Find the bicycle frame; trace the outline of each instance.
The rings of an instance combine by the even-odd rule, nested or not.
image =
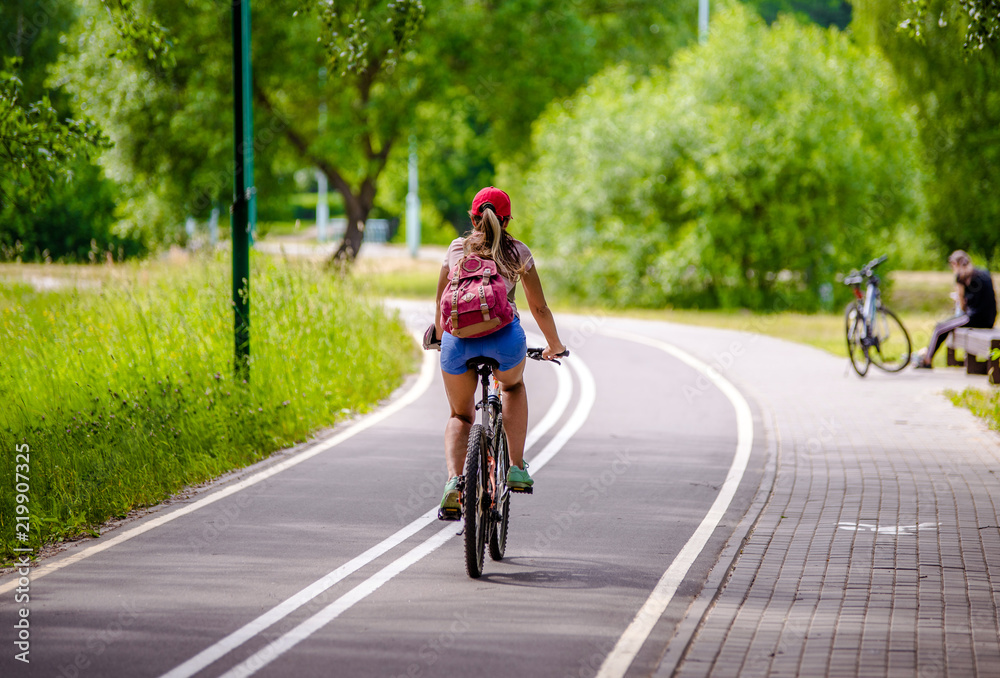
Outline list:
[[[499,428],[502,424],[502,410],[499,384],[494,377],[492,371],[492,366],[488,364],[481,364],[477,369],[481,385],[481,399],[476,405],[476,409],[482,411],[480,422],[485,429],[487,438],[486,453],[488,467],[487,472],[490,485],[489,489],[492,500],[491,510],[503,499],[497,496],[495,474]]]
[[[531,485],[513,488],[506,483],[510,467],[509,450],[503,424],[501,389],[492,372],[500,366],[494,358],[472,358],[466,363],[479,377],[481,388],[481,398],[475,410],[483,412],[470,431],[464,474],[461,478],[461,499],[464,524],[466,569],[470,577],[477,578],[482,574],[485,547],[488,542],[490,557],[495,560],[502,560],[506,548],[511,492],[532,493]],[[543,349],[527,349],[526,355],[534,359],[542,359]],[[560,356],[570,354],[567,349]]]
[[[863,303],[866,335],[870,334],[869,328],[873,327],[876,321],[876,314],[880,301],[880,291],[878,285],[879,280],[876,276],[872,276],[868,281]]]

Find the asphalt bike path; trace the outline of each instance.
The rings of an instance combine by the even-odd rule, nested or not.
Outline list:
[[[740,436],[733,401],[699,371],[655,345],[608,333],[605,321],[569,317],[562,332],[574,355],[560,367],[529,362],[526,379],[531,407],[528,459],[548,454],[537,471],[535,495],[513,497],[507,557],[499,563],[488,560],[479,581],[465,575],[459,523],[441,523],[431,518],[444,483],[442,432],[448,411],[436,366],[429,389],[411,403],[353,437],[249,487],[39,578],[32,583],[32,664],[13,664],[10,652],[0,657],[1,675],[125,676],[348,675],[352,676],[509,675],[647,675],[657,668],[668,642],[755,495],[764,463],[764,428],[754,403],[753,452],[714,524],[703,525],[732,472]],[[607,666],[669,569],[687,547],[683,568],[665,603],[631,639],[633,649],[615,666]],[[309,449],[307,445],[267,461],[200,494],[157,511],[144,520],[156,520]],[[404,317],[416,327],[423,309],[403,307]],[[82,544],[50,560],[73,559],[89,545]],[[12,596],[5,592],[0,612],[7,619]],[[692,546],[698,531],[708,536]]]

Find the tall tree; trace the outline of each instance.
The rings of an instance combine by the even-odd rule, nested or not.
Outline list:
[[[892,63],[902,87],[916,107],[920,136],[920,145],[929,165],[925,186],[930,215],[930,227],[945,247],[972,250],[1000,262],[1000,97],[1000,59],[989,49],[966,52],[962,47],[965,37],[965,28],[949,0],[929,0],[921,28],[921,43],[897,29],[905,14],[896,0],[856,0],[852,30],[860,41],[879,47]]]
[[[395,150],[401,157],[418,112],[466,107],[482,127],[491,155],[504,158],[529,146],[531,122],[552,98],[568,96],[599,68],[610,52],[623,50],[626,21],[611,22],[612,9],[594,0],[554,7],[544,0],[501,0],[489,3],[452,3],[436,0],[425,7],[415,0],[366,0],[357,4],[275,0],[253,5],[254,98],[257,106],[259,194],[274,186],[277,177],[305,164],[321,168],[344,200],[349,228],[336,256],[350,261],[360,248],[362,226],[375,204],[379,180]],[[142,51],[123,55],[121,33],[95,9],[99,0],[83,0],[90,17],[71,42],[74,52],[61,63],[60,72],[77,96],[88,99],[117,143],[110,170],[136,187],[133,212],[158,206],[160,219],[203,213],[214,200],[225,200],[229,188],[227,136],[230,85],[227,6],[211,0],[190,0],[183,4],[162,0],[149,0],[149,13],[166,33],[172,64]],[[649,1],[633,0],[640,22],[658,15],[672,46],[689,29],[673,27]],[[327,107],[326,127],[320,130],[319,105]]]

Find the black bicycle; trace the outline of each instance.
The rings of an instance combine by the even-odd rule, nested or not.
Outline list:
[[[886,261],[887,257],[883,256],[869,262],[859,271],[852,271],[843,281],[845,285],[852,286],[856,298],[847,307],[845,315],[847,348],[850,361],[855,371],[861,376],[865,376],[871,363],[888,372],[901,371],[910,361],[912,345],[909,335],[899,318],[881,303],[880,279],[873,270]],[[860,291],[863,284],[866,291]]]
[[[532,493],[531,488],[519,489],[508,486],[506,480],[510,465],[507,437],[503,427],[503,417],[499,385],[491,374],[500,366],[491,358],[480,357],[468,360],[467,365],[479,375],[482,388],[482,398],[475,408],[480,412],[480,423],[475,424],[470,431],[464,474],[459,481],[462,499],[462,513],[464,517],[464,540],[466,567],[470,577],[477,578],[482,575],[487,541],[491,558],[497,562],[503,558],[507,541],[511,492]],[[529,348],[527,354],[531,359],[544,360],[541,348]],[[559,357],[569,356],[568,348]],[[550,360],[556,364],[560,364],[558,360]]]

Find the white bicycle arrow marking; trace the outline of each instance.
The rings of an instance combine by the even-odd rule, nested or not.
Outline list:
[[[838,529],[862,532],[874,532],[878,534],[884,534],[897,536],[904,535],[915,535],[917,531],[936,530],[940,523],[921,523],[914,525],[886,526],[880,526],[876,524],[864,523],[838,522]]]

